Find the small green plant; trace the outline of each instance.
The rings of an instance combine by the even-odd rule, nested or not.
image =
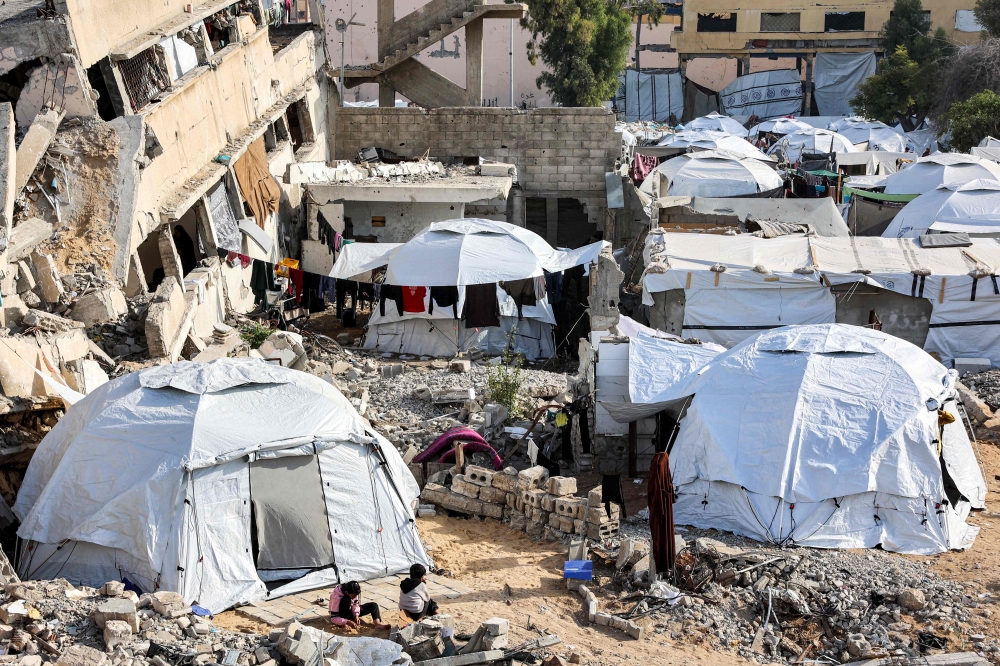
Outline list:
[[[524,380],[522,375],[523,357],[512,349],[515,332],[512,330],[508,336],[508,343],[500,356],[501,362],[497,365],[491,365],[488,370],[487,387],[491,400],[504,406],[508,411],[509,418],[513,419],[522,416],[522,392]]]
[[[274,331],[274,330],[257,322],[251,322],[240,326],[240,335],[243,341],[250,345],[251,349],[258,349],[263,343]]]

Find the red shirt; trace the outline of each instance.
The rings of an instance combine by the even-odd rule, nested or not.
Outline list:
[[[403,298],[404,312],[415,313],[422,313],[426,311],[424,303],[426,292],[426,287],[416,287],[402,286]]]

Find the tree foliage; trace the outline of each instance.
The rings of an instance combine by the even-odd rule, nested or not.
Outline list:
[[[545,87],[554,101],[564,106],[602,106],[617,90],[619,74],[624,70],[632,37],[633,11],[649,15],[655,25],[662,14],[662,7],[654,0],[637,8],[620,0],[526,0],[529,9],[528,16],[521,20],[521,25],[533,34],[527,45],[529,61],[535,66],[540,59],[550,69],[536,79],[537,85]]]
[[[955,103],[967,100],[978,93],[988,89],[1000,94],[1000,38],[989,38],[976,46],[959,49],[942,64],[938,78],[939,82],[935,103],[929,116],[936,121]]]
[[[975,95],[966,101],[954,103],[942,119],[944,125],[941,130],[951,134],[951,149],[966,153],[988,136],[1000,137],[1000,95],[990,90],[986,90]]]
[[[900,123],[906,131],[911,131],[921,124],[934,105],[936,91],[939,85],[939,69],[943,60],[953,52],[942,27],[930,35],[931,21],[924,13],[921,0],[896,0],[890,17],[881,30],[881,40],[886,56],[879,64],[877,72],[859,85],[858,92],[851,102],[853,108],[862,115],[890,124]]]
[[[1000,37],[1000,0],[977,0],[974,10],[975,17],[979,23],[985,30],[988,35],[992,37]]]

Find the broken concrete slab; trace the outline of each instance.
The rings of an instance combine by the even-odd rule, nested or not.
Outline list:
[[[178,333],[185,316],[186,302],[184,295],[176,279],[168,276],[163,281],[154,295],[147,313],[145,329],[150,356],[154,358],[168,357],[178,337]]]
[[[66,364],[63,374],[70,388],[84,394],[88,394],[109,380],[108,376],[96,361],[89,359],[77,359]]]
[[[24,318],[24,325],[37,328],[48,333],[62,333],[74,330],[81,330],[85,327],[83,323],[64,318],[41,310],[33,309],[29,309]]]
[[[14,201],[18,193],[15,189],[16,173],[16,158],[15,139],[16,129],[12,105],[6,102],[0,104],[0,252],[7,248],[12,229]]]
[[[47,395],[46,387],[42,380],[33,370],[38,367],[38,360],[39,348],[34,339],[20,336],[2,338],[0,345],[0,384],[6,397],[29,397],[33,395]]]
[[[497,660],[502,659],[504,654],[504,650],[490,650],[488,651],[476,652],[445,657],[416,662],[414,666],[472,666],[478,664],[485,664]]]
[[[43,296],[46,301],[53,304],[58,303],[64,291],[63,285],[53,256],[35,250],[30,253],[33,269]]]
[[[53,233],[53,225],[39,218],[29,218],[20,222],[11,230],[8,248],[8,260],[12,262],[27,258],[39,243],[51,237]]]
[[[27,184],[39,162],[44,155],[56,133],[59,125],[65,115],[65,110],[45,109],[36,115],[16,152],[15,196],[19,194]]]
[[[116,286],[110,286],[79,298],[73,305],[71,317],[75,320],[83,322],[88,328],[98,323],[115,322],[128,313],[128,305],[124,293]]]

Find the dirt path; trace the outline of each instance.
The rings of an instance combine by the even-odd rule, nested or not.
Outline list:
[[[564,642],[554,650],[565,657],[575,651],[582,656],[584,664],[595,666],[614,666],[637,663],[675,666],[700,664],[725,665],[750,663],[736,655],[667,639],[669,634],[657,634],[647,627],[647,638],[637,641],[618,631],[589,625],[579,596],[567,592],[561,569],[566,556],[565,546],[543,541],[537,542],[494,521],[437,517],[419,520],[421,534],[437,565],[451,572],[458,581],[474,590],[471,594],[441,604],[443,612],[454,615],[460,631],[472,631],[485,619],[497,615],[511,620],[512,644],[539,636],[528,626],[537,626],[560,636]],[[512,592],[509,606],[504,591],[505,583]]]

